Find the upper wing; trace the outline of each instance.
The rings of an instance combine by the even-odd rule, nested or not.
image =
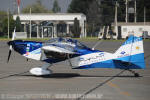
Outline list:
[[[44,46],[40,49],[42,50],[41,60],[48,58],[63,59],[64,60],[68,58],[68,54],[70,56],[71,55],[72,56],[78,54],[78,53],[73,51],[75,50],[71,48],[62,48],[57,46],[47,45],[49,46]]]
[[[73,49],[68,50],[70,49],[67,49],[55,46],[44,46],[43,45],[42,50],[49,52],[55,52],[69,54],[75,54],[76,52],[75,53]]]

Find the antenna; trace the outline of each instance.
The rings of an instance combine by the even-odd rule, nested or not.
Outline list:
[[[17,0],[18,12],[18,16],[20,13],[20,0]]]
[[[16,0],[13,0],[13,13],[16,14],[16,9],[17,3],[16,5]]]
[[[102,38],[102,40],[97,42],[92,48],[92,50],[95,50],[95,47],[99,45],[103,40]]]

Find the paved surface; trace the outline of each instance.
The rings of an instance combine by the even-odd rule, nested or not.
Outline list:
[[[76,99],[80,100],[84,99],[89,100],[148,100],[150,97],[150,45],[150,41],[144,42],[145,55],[146,61],[146,70],[134,70],[142,76],[140,77],[135,77],[130,73],[126,71],[124,72],[118,69],[100,69],[80,70],[74,70],[70,68],[68,62],[66,61],[63,63],[59,63],[50,68],[53,72],[52,76],[40,77],[36,77],[27,72],[31,68],[39,66],[42,66],[43,63],[38,61],[30,60],[27,62],[25,58],[18,54],[13,52],[9,63],[7,64],[6,62],[8,54],[8,47],[5,42],[1,41],[0,44],[0,100],[28,100],[61,100],[72,100]],[[122,42],[108,41],[104,41],[96,48],[103,51],[114,52],[120,46]],[[94,42],[84,42],[90,47],[96,43]]]

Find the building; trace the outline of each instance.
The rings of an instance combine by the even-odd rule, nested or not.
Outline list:
[[[35,37],[39,38],[48,37],[57,37],[64,34],[71,34],[70,28],[72,27],[74,23],[74,19],[77,18],[79,21],[80,26],[81,30],[81,34],[80,37],[86,37],[86,16],[84,14],[80,13],[49,13],[51,14],[43,13],[37,13],[35,14],[25,14],[13,15],[13,19],[16,20],[17,16],[19,16],[22,24],[23,24],[24,28],[24,32],[26,32],[28,33],[28,37]]]
[[[117,29],[116,34],[115,38],[121,38],[125,39],[126,38],[130,35],[131,35],[131,34],[139,37],[142,36],[143,32],[149,33],[147,34],[150,35],[150,22],[144,22],[146,23],[140,22],[135,22],[137,23],[131,22],[133,23],[129,22],[128,23],[122,22],[118,22],[117,24]],[[116,27],[113,23],[112,26],[114,26],[114,30],[115,28],[116,30],[115,26]]]

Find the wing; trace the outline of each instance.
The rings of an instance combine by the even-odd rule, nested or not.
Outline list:
[[[46,46],[42,47],[42,50],[49,52],[54,52],[61,53],[70,54],[74,54],[77,53],[73,51],[75,50],[71,48],[70,49],[66,48],[64,48],[56,46]]]

